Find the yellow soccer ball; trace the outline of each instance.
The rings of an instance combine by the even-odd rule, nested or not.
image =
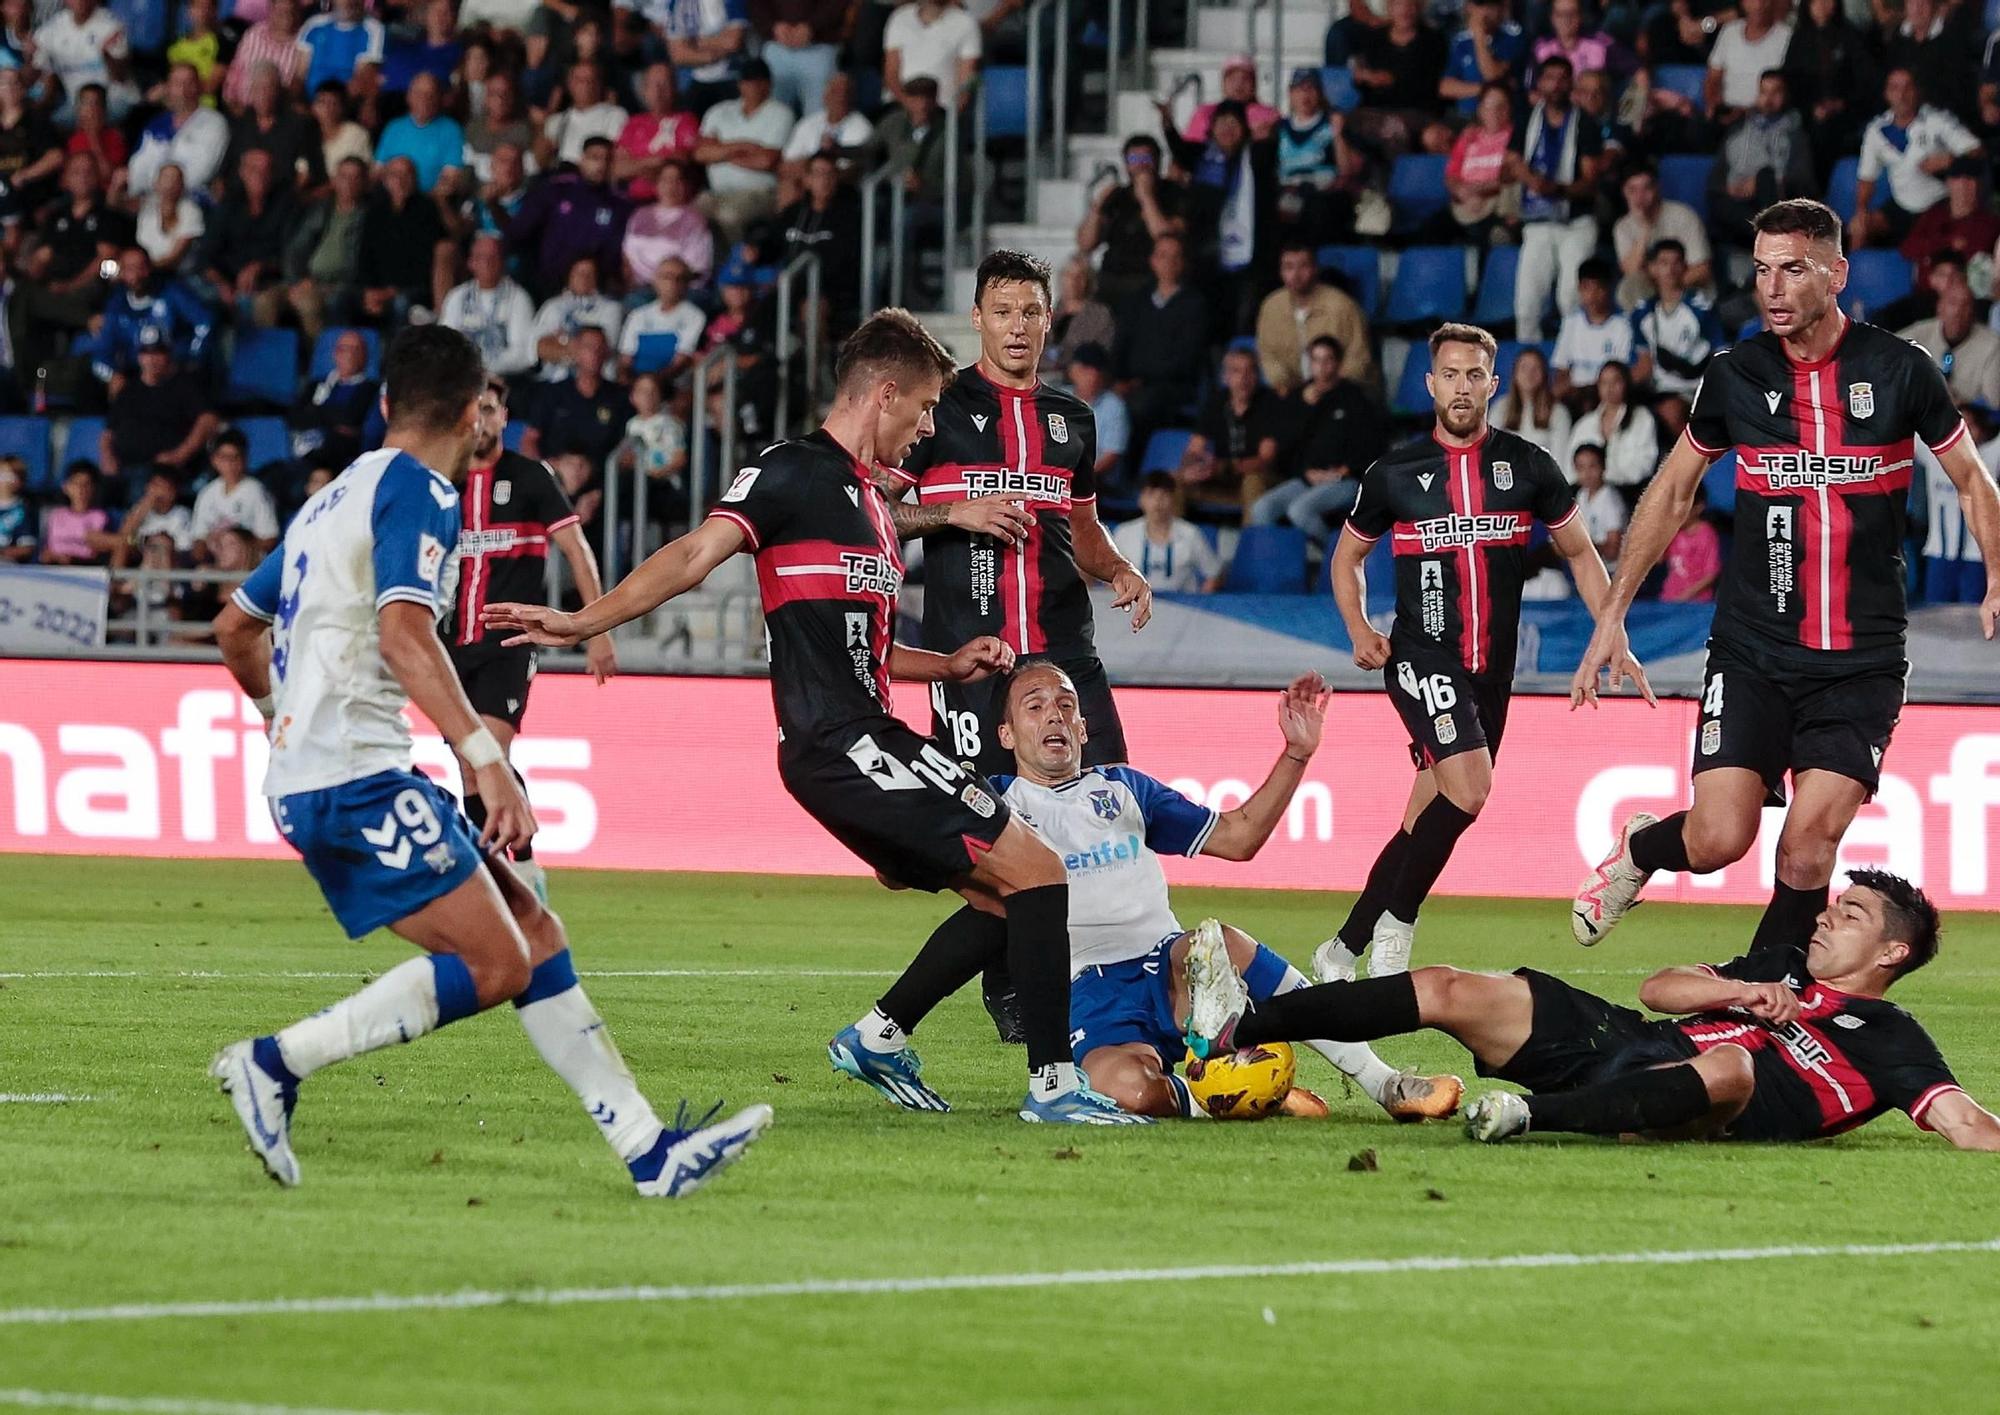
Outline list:
[[[1188,1077],[1188,1085],[1195,1098],[1212,1118],[1230,1120],[1256,1120],[1277,1112],[1295,1085],[1296,1056],[1291,1044],[1276,1042],[1236,1051],[1208,1061],[1199,1078]]]

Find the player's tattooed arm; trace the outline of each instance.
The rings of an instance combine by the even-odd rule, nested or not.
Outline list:
[[[926,505],[905,501],[895,501],[891,507],[892,519],[898,535],[904,539],[918,538],[946,528],[949,524],[949,511],[952,503],[934,503]]]
[[[996,495],[959,501],[924,504],[905,501],[892,502],[892,519],[899,536],[904,539],[917,538],[950,528],[991,535],[1016,546],[1024,540],[1033,518],[1020,498]]]

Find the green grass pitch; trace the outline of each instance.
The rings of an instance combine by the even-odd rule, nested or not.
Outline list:
[[[288,1193],[264,1180],[202,1068],[218,1044],[295,1019],[406,955],[390,936],[345,943],[296,865],[8,859],[0,876],[0,1094],[91,1096],[68,1104],[0,1102],[0,1408],[64,1391],[116,1398],[99,1409],[225,1410],[243,1406],[391,1412],[820,1411],[1678,1411],[1993,1411],[2000,1364],[2000,1251],[1383,1271],[841,1294],[824,1291],[442,1309],[157,1316],[147,1304],[576,1288],[667,1287],[1289,1263],[1983,1241],[2000,1237],[2000,1169],[1891,1117],[1840,1141],[1807,1147],[1648,1146],[1542,1139],[1492,1149],[1467,1143],[1456,1123],[1398,1129],[1306,1055],[1301,1078],[1335,1100],[1335,1119],[1054,1132],[1017,1121],[1022,1057],[996,1044],[975,996],[956,998],[918,1035],[930,1077],[959,1108],[949,1116],[906,1115],[828,1070],[823,1042],[869,1004],[947,906],[854,881],[558,873],[552,885],[589,988],[654,1101],[769,1100],[779,1122],[741,1164],[687,1203],[644,1202],[505,1011],[325,1073],[306,1086],[295,1126],[305,1184]],[[1575,949],[1560,904],[1440,901],[1427,909],[1416,961],[1549,968],[1625,1002],[1651,967],[1732,955],[1753,926],[1749,910],[1648,907],[1602,950]],[[1993,918],[1949,919],[1943,958],[1900,990],[1976,1096],[2000,1097]],[[1341,895],[1183,890],[1180,917],[1223,916],[1302,962],[1346,906]],[[1471,1073],[1455,1045],[1430,1035],[1381,1044],[1391,1062]],[[119,1320],[30,1324],[23,1309],[130,1305]]]

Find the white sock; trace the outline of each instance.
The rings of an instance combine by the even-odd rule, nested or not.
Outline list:
[[[663,1128],[619,1052],[601,1018],[580,985],[516,1008],[522,1027],[545,1063],[571,1087],[619,1157],[628,1162],[645,1153],[658,1140]]]
[[[894,1054],[902,1051],[908,1046],[908,1037],[900,1025],[885,1015],[878,1006],[855,1024],[864,1048],[878,1054]]]
[[[532,858],[525,860],[510,860],[509,863],[516,874],[526,883],[539,899],[545,898],[547,893],[546,873],[539,860]]]
[[[1080,1073],[1073,1062],[1057,1062],[1030,1069],[1030,1092],[1036,1098],[1046,1102],[1081,1089]]]
[[[301,1079],[326,1066],[391,1045],[405,1043],[434,1030],[440,1024],[436,970],[430,957],[417,957],[397,965],[358,992],[275,1034],[286,1068]]]
[[[1382,1103],[1387,1088],[1396,1075],[1395,1070],[1380,1059],[1365,1043],[1309,1040],[1304,1043],[1326,1059],[1356,1083],[1378,1104]],[[1313,985],[1296,968],[1289,968],[1278,988],[1280,994]]]

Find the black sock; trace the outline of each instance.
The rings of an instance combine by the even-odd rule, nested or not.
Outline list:
[[[1407,973],[1346,983],[1334,983],[1300,988],[1265,999],[1242,1017],[1233,1038],[1238,1046],[1251,1046],[1266,1042],[1320,1040],[1364,1042],[1415,1031],[1422,1027],[1413,977]]]
[[[1069,1040],[1070,1022],[1069,1002],[1070,956],[1068,887],[1067,882],[1018,891],[1005,899],[1008,962],[1018,999],[1030,1070],[1074,1059]]]
[[[510,852],[511,858],[516,861],[528,861],[533,859],[533,836]],[[512,768],[511,763],[509,768],[514,775],[525,801],[528,795],[527,783],[517,768]]]
[[[487,811],[482,795],[475,793],[467,793],[463,799],[463,810],[476,836],[483,831],[487,818]]]
[[[1359,955],[1369,946],[1376,921],[1386,907],[1390,892],[1406,857],[1411,838],[1409,833],[1399,828],[1386,843],[1372,865],[1361,892],[1337,935],[1350,952]]]
[[[1632,862],[1636,867],[1649,873],[1661,870],[1685,872],[1690,869],[1683,830],[1688,813],[1682,810],[1635,833],[1631,839],[1630,851]]]
[[[1809,941],[1818,916],[1827,907],[1829,888],[1823,885],[1814,889],[1796,889],[1779,881],[1775,886],[1773,895],[1753,937],[1751,951],[1781,947],[1804,947]]]
[[[1386,901],[1387,911],[1403,923],[1415,923],[1422,905],[1441,874],[1459,838],[1477,819],[1440,794],[1420,813],[1412,829],[1400,869]]]
[[[912,962],[882,996],[877,1007],[907,1033],[912,1032],[934,1008],[973,979],[997,958],[1004,958],[1008,945],[1007,920],[966,905],[940,923]]]
[[[1613,1136],[1673,1129],[1695,1121],[1709,1110],[1710,1102],[1703,1079],[1690,1064],[1640,1070],[1572,1091],[1528,1096],[1531,1129]]]

